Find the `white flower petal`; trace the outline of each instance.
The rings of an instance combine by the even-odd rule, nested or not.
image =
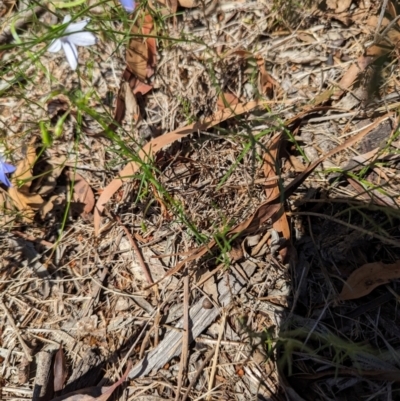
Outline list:
[[[81,32],[79,33],[75,33],[68,36],[67,39],[69,42],[74,44],[78,46],[90,46],[95,44],[96,42],[96,38],[94,34],[90,32]]]
[[[70,15],[66,15],[63,20],[63,24],[65,24],[69,22],[70,20],[71,22],[71,17]]]
[[[86,19],[75,23],[71,23],[66,29],[65,32],[68,33],[79,32],[83,30],[90,21],[90,19]]]
[[[78,62],[78,53],[76,48],[74,44],[67,41],[63,41],[62,44],[63,49],[66,55],[67,60],[72,70],[76,70]]]
[[[50,45],[47,50],[50,52],[57,52],[62,49],[60,48],[62,47],[61,40],[59,39],[54,39]]]

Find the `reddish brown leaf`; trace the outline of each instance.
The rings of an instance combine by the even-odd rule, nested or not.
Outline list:
[[[83,204],[84,206],[81,214],[86,214],[90,213],[93,209],[95,202],[94,194],[90,186],[86,180],[79,174],[75,172],[69,172],[68,175],[71,182],[74,182],[73,195],[73,201],[79,204]]]
[[[370,293],[374,289],[379,286],[388,283],[390,280],[400,278],[400,260],[393,264],[386,264],[379,262],[366,264],[355,270],[349,277],[343,287],[338,299],[342,301],[360,298]]]
[[[126,55],[126,59],[127,65],[130,71],[134,73],[140,80],[145,81],[147,74],[147,69],[148,53],[146,39],[139,37],[131,39],[127,51]]]
[[[57,392],[62,390],[64,386],[66,378],[67,378],[67,370],[65,356],[61,344],[60,347],[55,356],[54,365],[54,391]]]
[[[224,109],[233,105],[237,105],[239,103],[239,99],[233,94],[228,92],[220,93],[217,102],[218,111]]]
[[[133,94],[136,94],[141,93],[139,94],[144,95],[146,94],[154,88],[152,86],[139,81],[137,81],[137,83],[133,89]]]
[[[155,38],[151,38],[143,36],[152,34],[153,28],[154,26],[152,18],[149,14],[143,14],[138,16],[135,24],[132,28],[131,33],[133,36],[129,43],[126,55],[126,60],[129,70],[134,74],[142,81],[144,81],[154,73],[154,68],[156,64],[156,59],[157,51]]]
[[[279,163],[279,156],[282,139],[282,134],[278,134],[272,139],[267,147],[268,151],[264,155],[264,173],[267,182],[266,189],[266,194],[267,200],[278,197],[280,193],[279,181],[277,179],[273,180],[272,177],[277,177],[279,170],[277,163]],[[290,227],[284,209],[284,205],[282,204],[276,219],[273,223],[273,228],[279,233],[288,241],[290,241]],[[280,254],[284,261],[287,252],[285,247],[281,249]]]
[[[275,79],[270,76],[270,74],[266,71],[265,66],[265,62],[263,58],[261,57],[257,57],[257,63],[259,70],[259,80],[258,84],[260,93],[267,96],[268,98],[272,99],[274,94],[274,87],[278,87],[279,85]]]

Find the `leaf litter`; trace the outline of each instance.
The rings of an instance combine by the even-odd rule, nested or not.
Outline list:
[[[33,386],[19,382],[14,366],[22,366],[21,349],[29,361],[49,343],[63,344],[67,370],[57,362],[58,391],[67,377],[63,397],[94,398],[82,390],[112,376],[117,359],[134,363],[124,374],[132,379],[123,396],[177,399],[183,390],[187,399],[198,399],[211,390],[208,399],[218,399],[220,387],[238,401],[257,397],[284,399],[284,393],[307,399],[345,399],[366,396],[385,388],[383,399],[397,389],[398,348],[394,294],[397,290],[398,231],[397,98],[396,85],[396,14],[392,1],[387,1],[388,13],[376,2],[327,2],[327,11],[313,4],[310,10],[296,9],[288,17],[284,3],[210,3],[179,2],[184,11],[174,16],[178,3],[168,2],[160,8],[152,2],[153,11],[140,7],[127,24],[116,24],[113,29],[128,29],[127,52],[108,39],[99,42],[96,53],[82,48],[80,63],[93,57],[97,63],[91,74],[81,70],[80,91],[94,90],[97,95],[79,99],[68,94],[78,83],[64,62],[49,54],[44,62],[53,79],[67,91],[59,95],[40,70],[35,76],[43,85],[8,86],[16,72],[10,69],[0,85],[5,92],[1,110],[2,124],[14,122],[6,138],[20,169],[13,176],[13,189],[2,192],[8,218],[3,220],[1,274],[4,306],[9,310],[1,337],[0,356],[5,362],[2,374],[10,395],[15,387],[29,395]],[[54,133],[66,111],[41,107],[65,96],[69,105],[61,133],[47,149],[32,140],[39,119]],[[26,70],[26,78],[37,73],[15,49],[7,50]],[[39,169],[44,160],[61,160],[62,169]],[[46,280],[45,292],[37,282],[37,270]],[[78,213],[65,212],[74,202],[81,205]],[[314,378],[313,386],[304,391],[304,378]],[[26,102],[25,91],[33,94],[39,103]],[[43,13],[43,22],[53,24],[51,13]],[[105,106],[110,93],[116,98],[113,107]],[[15,207],[23,214],[8,220]],[[375,36],[372,45],[358,39]],[[151,281],[139,271],[149,271]],[[27,41],[28,30],[20,35]],[[23,143],[31,143],[24,153]]]

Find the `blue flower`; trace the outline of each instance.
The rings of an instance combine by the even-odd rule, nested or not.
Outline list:
[[[124,8],[127,12],[133,12],[136,6],[136,4],[134,0],[120,0],[121,3]]]
[[[14,172],[16,169],[16,167],[15,167],[10,164],[6,163],[3,157],[3,156],[0,155],[0,182],[1,182],[8,187],[12,186],[6,174],[10,174]]]
[[[57,52],[63,48],[68,62],[72,70],[76,70],[78,63],[78,52],[76,46],[90,46],[96,44],[96,38],[93,33],[84,31],[83,30],[90,20],[87,19],[74,23],[68,23],[72,20],[70,15],[64,16],[63,24],[68,24],[64,32],[66,35],[54,40],[53,40],[48,49],[51,52]]]

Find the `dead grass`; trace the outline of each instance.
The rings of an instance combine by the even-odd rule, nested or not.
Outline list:
[[[96,47],[80,48],[80,72],[71,72],[61,53],[47,53],[45,46],[58,32],[51,28],[66,11],[52,8],[18,26],[19,45],[7,38],[1,48],[0,145],[9,162],[20,165],[34,148],[37,156],[19,184],[30,195],[40,196],[44,204],[19,212],[9,199],[11,192],[1,187],[0,244],[0,361],[1,397],[8,400],[53,398],[53,381],[45,376],[53,366],[53,356],[61,345],[66,359],[67,382],[61,394],[95,385],[110,385],[120,377],[128,360],[132,363],[127,382],[115,391],[113,399],[162,400],[199,400],[302,399],[306,400],[397,399],[399,370],[397,311],[399,276],[362,297],[344,300],[339,296],[352,272],[370,263],[396,264],[399,259],[399,163],[396,27],[387,29],[395,8],[389,0],[387,18],[379,22],[381,2],[356,2],[340,12],[341,2],[298,4],[291,2],[210,2],[191,8],[178,7],[176,17],[152,10],[158,57],[154,73],[147,81],[153,89],[144,95],[125,95],[126,115],[116,130],[109,130],[125,66],[125,49],[132,22],[124,11],[107,3],[78,6],[70,10],[93,19],[90,26],[100,39]],[[143,144],[169,132],[216,115],[217,109],[257,99],[267,102],[251,112],[227,120],[206,131],[201,129],[140,161],[141,167],[106,203],[99,237],[95,235],[92,212],[97,199],[128,162],[138,162],[138,150]],[[243,236],[235,230],[275,194],[279,185],[285,217],[257,218]],[[326,159],[291,193],[282,191],[312,163],[362,131],[363,138]],[[6,3],[2,31],[10,29],[17,8]],[[266,154],[274,154],[272,138],[283,135],[274,164],[266,168]],[[390,39],[368,48],[366,44],[378,27]],[[69,110],[58,139],[53,135],[64,111]],[[205,249],[200,258],[189,258],[198,249]],[[388,113],[377,127],[367,127]],[[289,237],[285,232],[283,218],[288,219]]]

